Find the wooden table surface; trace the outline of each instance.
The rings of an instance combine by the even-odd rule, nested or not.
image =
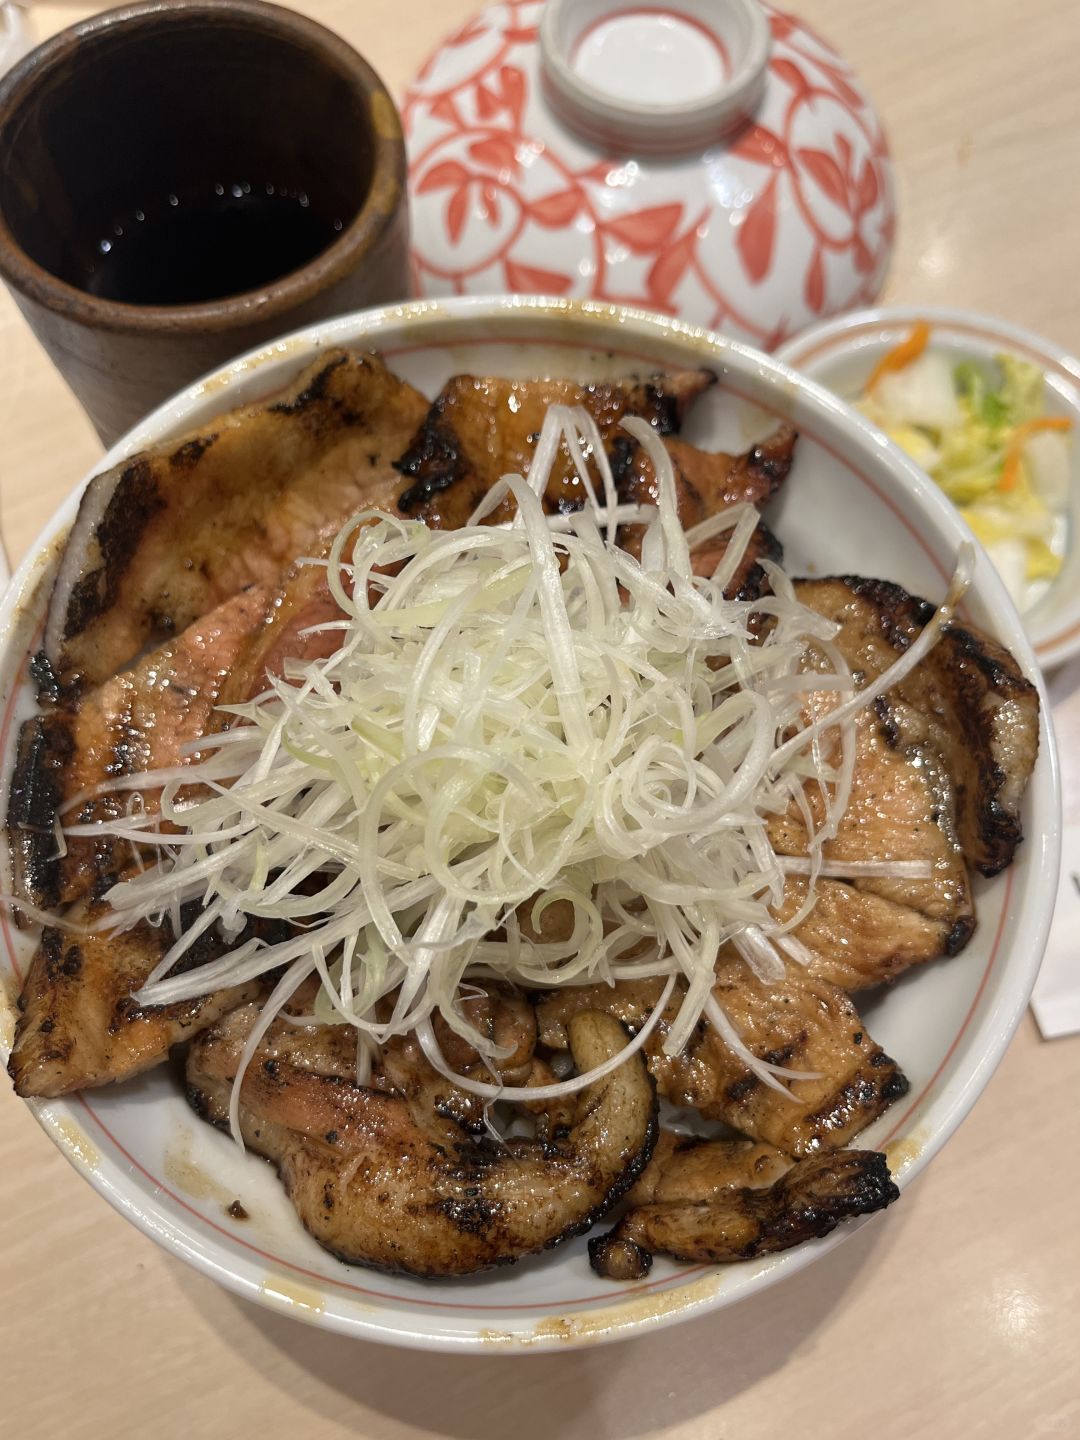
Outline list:
[[[1080,1437],[1080,1126],[1077,1121],[1080,1037],[1043,1044],[1028,1016],[998,1073],[959,1134],[898,1206],[806,1272],[733,1310],[619,1346],[564,1355],[466,1359],[422,1356],[339,1339],[241,1303],[140,1236],[91,1191],[10,1095],[0,1096],[0,1410],[6,1433],[21,1440],[256,1435],[262,1439],[355,1436],[384,1440],[442,1436],[471,1440],[664,1436],[686,1440],[796,1436],[803,1440]],[[1073,0],[905,0],[805,0],[800,11],[847,53],[883,112],[900,176],[900,235],[885,299],[965,306],[994,312],[1080,352],[1080,9]],[[0,516],[12,560],[17,561],[52,510],[101,452],[89,424],[4,295],[0,293]],[[474,0],[306,0],[299,7],[348,37],[399,93],[430,47],[469,13]],[[30,10],[39,39],[99,7],[47,2]]]

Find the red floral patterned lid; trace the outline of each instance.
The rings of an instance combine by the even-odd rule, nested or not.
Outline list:
[[[593,106],[594,115],[577,115],[558,85],[551,58],[555,20],[539,0],[506,0],[482,10],[429,58],[406,93],[403,110],[410,157],[415,291],[424,296],[513,292],[579,297],[652,308],[771,349],[815,320],[873,301],[884,279],[896,229],[892,169],[882,125],[855,77],[839,55],[799,20],[751,0],[675,0],[655,6],[552,0],[562,29],[559,70]],[[712,137],[685,124],[682,151],[671,117],[709,117],[711,70],[722,69],[726,95],[741,86],[745,109],[716,122]],[[738,29],[748,9],[764,15],[760,51]],[[691,54],[693,26],[718,57]]]

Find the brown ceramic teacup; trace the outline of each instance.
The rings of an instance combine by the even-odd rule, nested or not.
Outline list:
[[[403,136],[394,104],[374,71],[343,40],[299,14],[256,0],[143,0],[73,26],[30,53],[0,84],[0,271],[19,307],[107,444],[173,391],[232,356],[291,328],[408,293],[408,227]]]

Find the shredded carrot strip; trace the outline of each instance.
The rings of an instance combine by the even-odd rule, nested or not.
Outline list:
[[[1005,456],[999,486],[1000,491],[1011,492],[1018,486],[1023,450],[1028,440],[1035,434],[1046,431],[1066,432],[1071,430],[1073,422],[1070,418],[1062,416],[1039,417],[1023,423],[1016,427],[1010,440]]]
[[[901,370],[918,358],[926,348],[930,335],[930,325],[924,321],[919,321],[913,327],[909,335],[881,358],[874,367],[867,384],[867,392],[872,391],[885,375]]]

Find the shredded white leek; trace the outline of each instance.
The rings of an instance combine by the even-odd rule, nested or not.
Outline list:
[[[757,523],[750,506],[737,506],[699,528],[690,541],[728,532],[731,541],[715,576],[694,575],[691,545],[678,520],[674,474],[666,450],[646,423],[626,421],[659,479],[657,508],[619,506],[599,435],[585,412],[550,408],[527,480],[508,475],[462,530],[444,532],[375,512],[357,513],[341,531],[328,558],[328,586],[342,613],[339,650],[329,658],[291,665],[257,700],[232,708],[240,723],[223,735],[198,740],[193,763],[140,779],[163,788],[159,816],[134,814],[67,833],[107,832],[161,850],[159,861],[113,887],[107,898],[121,928],[201,902],[202,917],[176,939],[136,998],[153,1006],[275,972],[281,976],[245,1051],[245,1064],[274,1015],[312,972],[321,980],[314,1015],[355,1025],[365,1075],[376,1045],[415,1030],[431,1063],[457,1082],[433,1036],[435,1014],[475,1046],[496,1074],[501,1052],[466,1018],[461,986],[477,976],[545,988],[652,975],[683,981],[685,997],[664,1043],[677,1054],[704,1013],[765,1084],[795,1075],[761,1063],[742,1043],[712,991],[718,947],[733,942],[756,975],[773,979],[806,951],[772,916],[789,874],[818,875],[916,875],[910,864],[826,862],[820,847],[836,831],[853,780],[855,711],[919,659],[951,614],[964,581],[887,678],[859,692],[832,642],[836,627],[799,603],[783,572],[769,565],[773,593],[757,601],[726,600],[723,592]],[[540,498],[564,443],[594,499],[577,514],[548,518]],[[768,839],[767,821],[799,804],[812,837],[807,858],[777,857]],[[234,944],[219,960],[173,974],[196,936],[214,924]],[[559,933],[527,939],[517,909],[537,924],[556,898],[571,920]],[[615,545],[616,525],[630,519],[645,526],[640,563]],[[251,920],[289,921],[293,933],[276,943],[240,937]],[[505,527],[479,523],[502,495],[514,500],[517,517]],[[820,786],[825,817],[815,834],[803,789],[809,776]],[[516,1095],[543,1100],[590,1082],[587,1074]],[[807,694],[820,688],[836,703],[811,725],[803,712]],[[473,1079],[465,1087],[490,1098],[505,1091]],[[594,495],[585,456],[597,467],[603,504]],[[817,669],[801,673],[811,646]]]

